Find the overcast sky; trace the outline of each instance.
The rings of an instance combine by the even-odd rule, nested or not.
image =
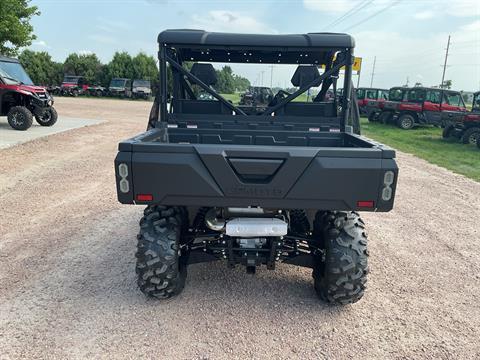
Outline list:
[[[103,62],[108,62],[116,50],[124,50],[134,54],[140,51],[155,55],[157,50],[156,37],[160,31],[169,28],[192,28],[214,31],[269,33],[345,32],[354,36],[356,41],[356,55],[363,58],[360,86],[370,86],[374,56],[376,56],[376,66],[373,86],[386,88],[405,84],[408,77],[410,85],[420,81],[423,85],[436,85],[440,84],[448,34],[452,37],[446,79],[452,79],[454,89],[472,91],[480,89],[480,0],[284,0],[264,1],[244,0],[238,1],[148,0],[33,0],[43,14],[32,21],[38,38],[30,48],[34,50],[46,50],[58,61],[63,61],[70,52],[96,53]],[[271,68],[264,66],[236,66],[234,70],[249,78],[251,82],[270,84]],[[289,85],[292,69],[279,66],[273,68],[273,86]]]

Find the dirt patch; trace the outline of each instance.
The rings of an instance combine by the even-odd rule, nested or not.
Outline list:
[[[367,294],[360,303],[346,307],[328,307],[315,298],[310,270],[281,264],[275,272],[261,268],[253,278],[240,267],[230,271],[222,262],[190,266],[185,292],[168,302],[149,301],[136,289],[134,267],[135,237],[142,208],[117,204],[112,166],[118,142],[144,130],[150,103],[130,101],[58,98],[57,107],[62,115],[107,120],[102,124],[58,134],[0,151],[0,358],[173,358],[177,359],[206,358],[383,358],[475,359],[480,357],[480,306],[478,302],[480,295],[480,225],[480,184],[405,154],[398,154],[400,173],[395,210],[387,214],[363,213],[369,231],[371,272]]]

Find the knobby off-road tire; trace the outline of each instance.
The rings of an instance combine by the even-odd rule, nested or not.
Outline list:
[[[392,115],[392,113],[384,111],[385,112],[381,112],[378,117],[378,121],[383,124],[387,124],[391,121]]]
[[[480,136],[480,127],[474,127],[467,129],[463,134],[460,141],[464,144],[469,144],[476,145],[477,141]]]
[[[33,122],[33,115],[30,110],[23,106],[15,106],[10,109],[7,115],[7,119],[9,124],[13,129],[22,131],[26,130],[32,126]]]
[[[442,132],[442,137],[445,139],[450,138],[452,135],[455,128],[456,127],[452,124],[450,124],[445,126]]]
[[[314,232],[325,252],[324,259],[316,255],[313,273],[315,290],[320,298],[328,303],[343,305],[357,302],[363,297],[366,286],[368,270],[367,236],[364,223],[356,212],[318,212],[314,222]]]
[[[166,299],[179,294],[183,290],[187,274],[186,256],[181,254],[180,245],[180,240],[182,233],[183,224],[185,220],[185,209],[178,207],[156,206],[149,206],[144,210],[144,215],[140,221],[140,232],[137,237],[138,240],[136,258],[137,258],[136,269],[138,278],[137,282],[140,289],[147,296],[159,299]]]
[[[397,121],[397,126],[402,129],[407,130],[408,130],[412,129],[415,125],[415,117],[409,114],[404,114],[399,117]]]
[[[41,125],[41,126],[45,126],[49,127],[54,125],[57,121],[58,117],[58,115],[56,111],[53,107],[49,107],[51,108],[46,109],[44,113],[40,116],[35,116],[37,123]]]
[[[375,112],[372,111],[368,116],[368,121],[371,122],[376,122],[378,121],[378,117]]]

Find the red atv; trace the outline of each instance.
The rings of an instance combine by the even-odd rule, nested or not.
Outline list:
[[[396,122],[397,126],[406,130],[411,129],[417,125],[429,125],[442,126],[444,121],[441,114],[447,111],[452,112],[465,112],[467,111],[460,92],[450,90],[434,88],[415,87],[408,90],[404,101],[397,104],[393,114],[392,120]]]
[[[356,91],[357,98],[360,114],[365,115],[370,118],[371,109],[372,109],[369,105],[370,102],[385,101],[388,97],[388,90],[384,89],[372,88],[357,88]]]
[[[388,92],[387,100],[382,99],[376,100],[372,100],[368,101],[367,106],[368,119],[372,122],[376,122],[377,121],[385,124],[390,122],[397,107],[399,103],[405,100],[405,96],[407,92],[408,88],[406,87],[392,87]]]
[[[51,126],[55,124],[57,120],[57,113],[53,106],[53,99],[44,87],[35,86],[30,78],[17,59],[0,56],[0,116],[7,116],[9,125],[16,130],[26,130],[32,126],[34,116],[39,124],[43,126]]]
[[[443,115],[445,126],[442,134],[444,138],[455,137],[461,140],[462,143],[467,144],[479,144],[480,140],[480,91],[474,94],[472,108],[471,112],[445,112]]]
[[[88,90],[89,86],[83,76],[65,75],[63,81],[61,85],[61,94],[64,96],[71,96],[76,97],[79,95],[85,94]]]

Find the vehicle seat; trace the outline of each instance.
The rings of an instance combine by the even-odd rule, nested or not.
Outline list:
[[[208,63],[194,63],[190,71],[192,75],[196,76],[199,79],[208,86],[214,86],[217,82],[218,81],[216,72],[212,64]]]
[[[292,77],[291,81],[292,85],[300,88],[320,77],[320,75],[317,66],[313,65],[299,65],[296,70]]]

